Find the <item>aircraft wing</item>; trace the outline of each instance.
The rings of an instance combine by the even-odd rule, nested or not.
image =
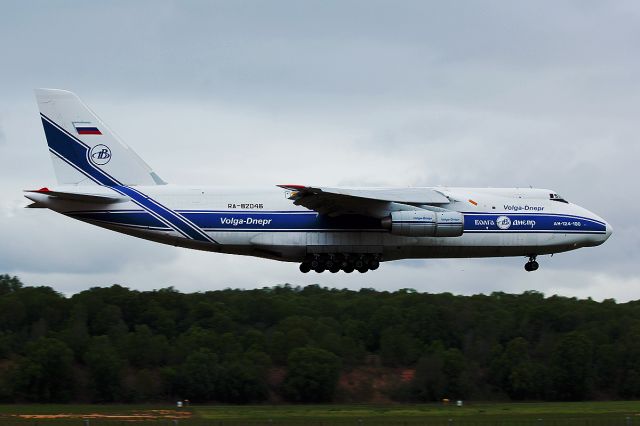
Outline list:
[[[446,204],[451,201],[440,192],[429,188],[415,188],[393,189],[384,188],[360,189],[317,187],[298,185],[277,185],[292,192],[289,198],[297,205],[300,205],[323,214],[334,216],[345,214],[363,214],[377,217],[386,215],[391,203],[410,205],[437,205]]]

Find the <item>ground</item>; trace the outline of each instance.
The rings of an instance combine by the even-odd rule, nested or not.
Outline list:
[[[463,407],[458,407],[454,404],[445,404],[314,405],[193,406],[179,409],[174,406],[92,405],[0,405],[0,424],[8,426],[35,425],[84,426],[87,419],[90,425],[130,425],[138,423],[148,425],[184,425],[202,426],[247,425],[328,426],[333,424],[362,426],[369,425],[395,425],[400,426],[419,425],[491,425],[498,424],[504,426],[529,425],[533,426],[552,425],[587,425],[591,426],[620,425],[640,425],[640,402],[630,401],[608,402],[542,403],[465,403]]]

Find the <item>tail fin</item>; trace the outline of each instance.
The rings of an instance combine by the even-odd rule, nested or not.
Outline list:
[[[46,137],[58,182],[65,185],[94,184],[111,186],[116,185],[156,185],[165,184],[138,155],[125,144],[72,92],[54,89],[35,89],[36,96]]]

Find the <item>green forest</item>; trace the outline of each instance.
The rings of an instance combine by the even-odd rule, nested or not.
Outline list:
[[[594,400],[640,398],[640,302],[619,303],[552,296],[533,291],[516,294],[497,293],[469,296],[421,293],[408,289],[391,292],[372,289],[351,290],[286,285],[252,290],[229,289],[186,294],[171,288],[141,292],[118,285],[92,288],[67,297],[46,286],[24,286],[18,278],[0,274],[0,402],[149,402],[187,399],[194,402],[257,403],[370,402],[383,401],[416,402],[450,400],[548,401]]]

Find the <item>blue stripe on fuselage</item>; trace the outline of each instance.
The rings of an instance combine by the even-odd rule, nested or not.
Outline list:
[[[284,230],[291,229],[295,230],[318,229],[353,230],[382,229],[380,221],[375,218],[357,215],[346,215],[338,217],[328,217],[311,211],[302,213],[298,212],[283,213],[261,212],[195,212],[181,211],[182,214],[204,229],[228,230],[258,229],[273,230]]]
[[[184,236],[197,241],[217,243],[213,239],[186,218],[157,202],[139,191],[124,185],[104,171],[98,168],[89,161],[89,146],[65,130],[43,114],[40,114],[50,151],[69,164],[81,173],[100,185],[106,186],[123,195],[130,197],[133,202],[149,212],[149,214]]]
[[[138,211],[91,211],[67,212],[66,214],[74,218],[89,220],[93,220],[112,224],[125,226],[144,227],[156,229],[162,229],[171,230],[171,228],[147,212],[142,210]]]
[[[332,218],[320,215],[316,212],[250,211],[237,212],[233,211],[180,210],[176,212],[199,228],[214,231],[337,231],[385,231],[377,219],[363,216],[351,215]],[[602,233],[606,232],[606,227],[598,221],[587,218],[568,215],[534,214],[468,214],[464,215],[465,220],[464,231],[470,233]],[[162,223],[145,211],[132,212],[127,210],[116,215],[105,211],[97,212],[73,212],[73,215],[90,219],[105,220],[138,226],[160,227]],[[506,216],[512,221],[508,229],[500,229],[497,225],[498,216]]]
[[[181,215],[162,205],[156,201],[142,193],[132,188],[125,186],[120,186],[112,189],[114,189],[128,196],[147,211],[166,223],[168,223],[178,231],[189,238],[199,241],[208,242],[215,242],[203,231],[196,225]]]
[[[533,213],[527,214],[499,213],[464,213],[464,232],[546,232],[569,233],[606,233],[606,225],[599,221],[583,217],[571,215],[553,214],[537,214]],[[502,228],[498,226],[498,217],[504,217],[508,218],[508,226],[502,225]]]

